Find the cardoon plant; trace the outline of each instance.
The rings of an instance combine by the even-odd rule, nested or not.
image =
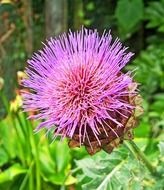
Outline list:
[[[32,91],[23,93],[24,101],[24,107],[25,111],[35,111],[36,114],[31,117],[34,119],[41,119],[42,121],[35,131],[45,128],[48,130],[54,130],[54,137],[58,136],[69,138],[69,147],[75,147],[84,145],[89,153],[93,154],[102,149],[109,153],[125,139],[133,139],[132,130],[136,125],[136,118],[139,114],[141,99],[138,94],[137,83],[133,80],[131,72],[122,73],[122,70],[132,57],[134,53],[127,52],[127,48],[123,46],[119,39],[113,41],[110,32],[104,32],[101,37],[96,30],[90,30],[82,28],[80,32],[71,32],[62,35],[57,38],[52,38],[45,43],[43,49],[37,53],[33,55],[32,59],[28,60],[28,67],[26,71],[28,78],[24,80],[24,86]]]

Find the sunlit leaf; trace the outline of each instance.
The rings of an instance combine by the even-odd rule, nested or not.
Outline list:
[[[163,142],[161,141],[158,146],[160,151],[161,156],[164,156],[164,140]]]
[[[23,168],[20,164],[15,164],[13,165],[4,171],[2,172],[0,172],[0,183],[4,183],[4,182],[13,180],[14,178],[15,177],[19,175],[27,172],[27,170]]]

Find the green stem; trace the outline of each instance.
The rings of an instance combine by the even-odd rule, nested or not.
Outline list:
[[[34,161],[32,161],[26,174],[23,180],[19,189],[20,190],[24,190],[26,188],[28,179],[31,175],[31,173],[34,163]],[[31,185],[29,189],[31,190]]]
[[[37,190],[41,190],[41,184],[40,173],[40,169],[39,156],[39,152],[35,143],[36,151],[36,185],[37,189],[36,187]]]
[[[135,141],[130,140],[129,141],[125,141],[126,146],[130,149],[133,154],[137,159],[142,161],[143,163],[148,169],[152,175],[157,175],[156,169],[147,158],[145,155],[134,142]]]
[[[41,190],[41,182],[40,169],[39,156],[39,152],[38,148],[39,148],[37,145],[37,138],[38,137],[34,138],[34,133],[33,135],[32,128],[34,127],[31,127],[29,131],[30,132],[32,147],[34,150],[35,162],[36,166],[35,164],[36,168],[36,190]]]
[[[7,112],[8,114],[9,112],[9,104],[5,95],[3,91],[1,89],[0,92],[0,96],[2,100],[2,102]]]
[[[21,159],[23,165],[26,166],[26,163],[24,154],[23,149],[24,151],[23,140],[22,135],[20,134],[18,129],[17,126],[15,119],[13,116],[12,112],[11,114],[10,117],[11,115],[12,124],[15,130],[17,136],[20,142],[18,142],[18,146],[20,155],[20,159]]]
[[[15,118],[16,117],[21,129],[25,139],[27,139],[27,132],[26,128],[27,128],[23,123],[20,117],[20,113],[16,112],[15,114]]]

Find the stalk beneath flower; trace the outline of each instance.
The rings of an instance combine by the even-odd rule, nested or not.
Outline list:
[[[124,141],[124,143],[132,153],[138,160],[143,162],[143,163],[148,169],[152,175],[157,175],[157,173],[156,169],[150,162],[145,155],[135,143],[134,141],[130,140],[126,141]]]

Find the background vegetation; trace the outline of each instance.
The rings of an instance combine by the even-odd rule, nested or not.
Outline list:
[[[0,3],[0,109],[0,190],[62,190],[67,189],[72,190],[76,189],[93,190],[162,190],[164,187],[164,163],[164,0],[119,0],[115,1],[111,0],[36,0],[1,0]],[[74,30],[79,29],[82,25],[91,28],[96,28],[102,33],[104,29],[111,29],[114,36],[119,36],[124,44],[130,47],[129,49],[136,53],[131,63],[125,68],[128,70],[133,70],[137,68],[134,78],[140,83],[140,90],[144,100],[143,106],[145,111],[140,120],[139,125],[135,130],[134,139],[137,144],[156,168],[161,176],[152,176],[149,172],[127,149],[126,144],[122,145],[109,155],[102,151],[92,157],[88,156],[86,152],[83,148],[69,149],[65,140],[62,144],[59,140],[52,142],[52,134],[46,134],[46,131],[34,135],[33,130],[36,126],[37,122],[27,120],[27,115],[21,111],[20,80],[23,74],[17,71],[23,71],[26,65],[27,58],[31,57],[32,53],[42,47],[41,40],[43,42],[51,36],[58,35],[70,28]]]

